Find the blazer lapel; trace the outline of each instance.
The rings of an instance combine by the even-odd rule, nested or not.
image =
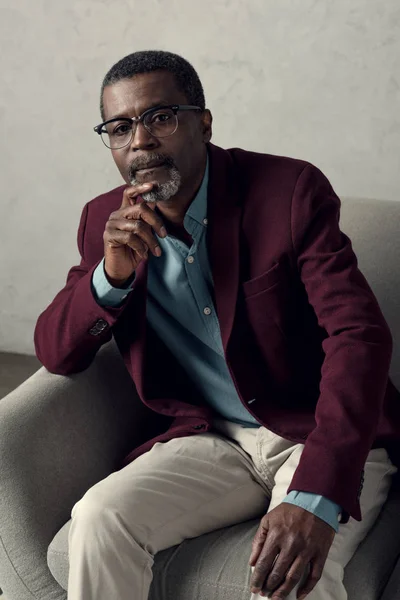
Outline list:
[[[210,171],[208,193],[208,242],[209,258],[213,276],[217,315],[219,320],[223,346],[225,351],[227,346],[232,329],[234,320],[238,289],[240,259],[239,254],[239,237],[241,211],[238,182],[235,173],[235,166],[231,155],[226,151],[209,143]]]

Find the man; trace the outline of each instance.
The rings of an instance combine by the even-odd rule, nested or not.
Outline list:
[[[148,51],[131,54],[113,66],[104,79],[101,94],[102,123],[94,128],[110,151],[126,184],[89,202],[84,208],[78,234],[81,263],[70,270],[66,286],[39,318],[35,333],[36,355],[52,373],[69,374],[88,368],[99,348],[114,336],[143,403],[167,421],[157,437],[132,450],[122,468],[94,486],[73,508],[69,543],[70,569],[68,593],[69,600],[148,599],[154,554],[185,539],[258,516],[261,523],[253,544],[249,597],[329,599],[344,600],[343,569],[374,522],[385,501],[396,469],[385,448],[400,437],[398,394],[388,379],[391,350],[391,335],[372,292],[360,273],[348,238],[338,230],[339,201],[322,172],[306,162],[234,149],[226,151],[211,144],[212,113],[206,109],[202,85],[193,67],[180,57],[166,52]],[[256,127],[252,116],[239,126]]]

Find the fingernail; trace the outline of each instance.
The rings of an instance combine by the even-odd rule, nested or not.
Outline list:
[[[162,252],[160,246],[156,246],[155,251],[155,252],[158,257],[161,256]]]
[[[163,225],[160,230],[160,233],[162,237],[166,237],[167,235],[167,231],[165,227]]]

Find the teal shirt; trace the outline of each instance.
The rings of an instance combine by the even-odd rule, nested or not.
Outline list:
[[[212,297],[213,283],[206,242],[208,169],[208,164],[198,193],[188,209],[184,219],[184,227],[194,241],[190,249],[185,243],[170,235],[165,238],[157,238],[163,254],[158,258],[149,253],[147,316],[149,322],[201,392],[206,402],[223,418],[250,427],[260,427],[259,423],[243,405],[236,390],[225,359],[219,324]],[[291,491],[284,501],[298,505],[315,514],[327,522],[337,531],[340,507],[324,497],[309,493]],[[103,306],[116,306],[123,302],[132,289],[113,288],[105,277],[103,260],[94,272],[92,283],[93,292],[98,303]]]

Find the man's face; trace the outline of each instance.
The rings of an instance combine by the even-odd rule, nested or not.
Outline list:
[[[151,135],[140,122],[137,127],[131,143],[123,148],[112,150],[114,160],[124,180],[129,184],[153,182],[156,184],[151,192],[142,196],[148,202],[169,200],[191,189],[193,181],[198,179],[199,170],[204,168],[206,149],[205,143],[211,139],[211,116],[208,110],[203,113],[197,111],[178,112],[178,129],[169,137],[157,138]],[[174,75],[162,70],[138,75],[132,78],[122,80],[105,88],[103,96],[104,116],[106,120],[116,117],[138,117],[149,108],[175,104],[189,104],[188,99],[178,87]],[[163,163],[161,167],[144,169],[155,164]]]

